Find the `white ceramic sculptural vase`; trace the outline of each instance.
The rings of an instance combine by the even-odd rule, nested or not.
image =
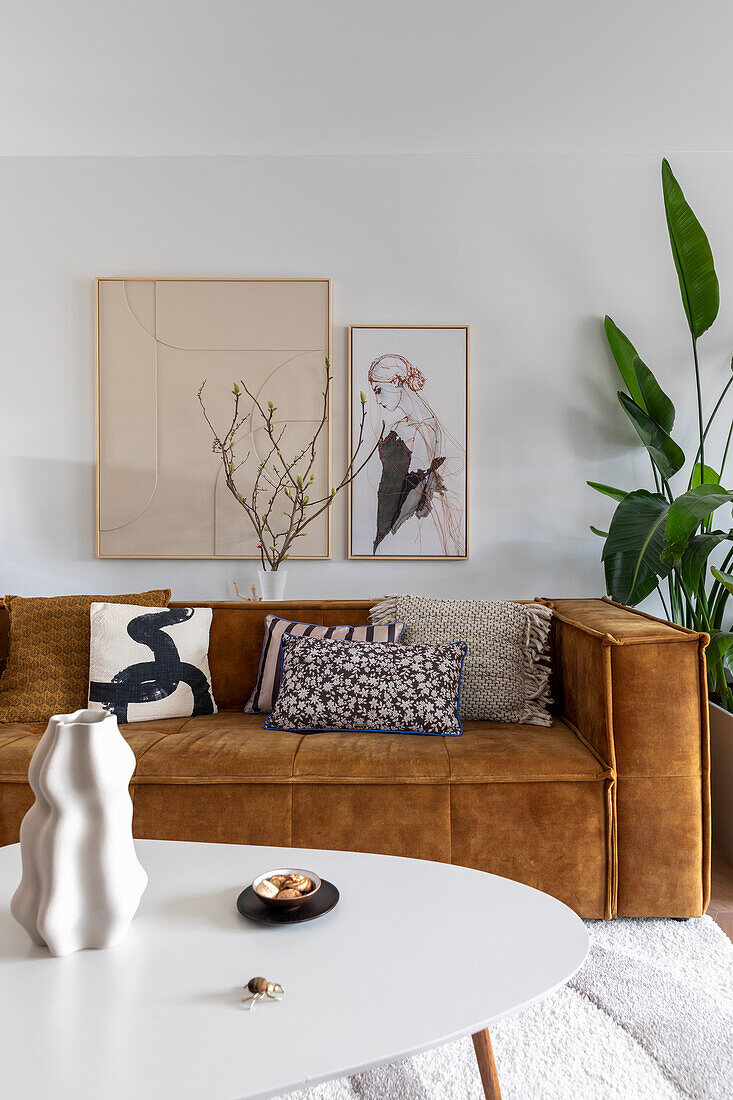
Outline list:
[[[137,858],[132,837],[132,804],[128,786],[135,767],[135,756],[118,729],[116,717],[105,712],[84,710],[51,718],[31,760],[28,779],[36,799],[21,823],[22,880],[11,901],[11,912],[36,945],[46,945],[53,956],[63,956],[84,948],[110,948],[122,938],[137,910],[148,879]]]

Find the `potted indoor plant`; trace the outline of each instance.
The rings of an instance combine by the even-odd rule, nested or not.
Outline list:
[[[733,633],[728,627],[727,603],[733,589],[733,533],[729,521],[733,493],[725,488],[725,471],[733,430],[730,406],[724,402],[733,381],[733,372],[721,381],[720,395],[708,417],[703,408],[698,341],[714,322],[719,310],[719,286],[709,241],[687,201],[666,159],[662,161],[662,190],[669,237],[690,335],[697,409],[697,435],[688,446],[689,462],[673,434],[676,411],[673,403],[627,337],[608,315],[605,319],[605,335],[624,384],[617,398],[649,456],[651,473],[650,487],[627,490],[591,481],[589,486],[617,502],[608,530],[591,529],[604,540],[602,555],[607,593],[618,602],[635,606],[657,591],[668,618],[675,622],[710,634],[710,643],[706,651],[710,702],[715,842],[733,859],[733,692],[727,672],[733,670]],[[713,456],[708,441],[709,430],[719,414],[726,416],[725,445]]]
[[[259,572],[261,596],[266,599],[283,599],[287,571],[281,565],[288,560],[294,541],[302,537],[309,525],[332,505],[336,495],[354,479],[381,445],[384,426],[377,442],[358,466],[357,460],[362,450],[366,411],[366,395],[361,393],[361,419],[354,450],[339,481],[330,486],[318,486],[314,469],[318,445],[327,423],[331,380],[330,361],[326,357],[321,416],[312,435],[306,444],[294,452],[287,448],[287,424],[276,419],[277,406],[271,401],[261,402],[242,379],[232,385],[232,417],[225,432],[218,431],[210,419],[203,398],[206,381],[202,382],[197,395],[204,417],[212,435],[212,451],[219,455],[227,488],[242,509],[255,531],[262,568]],[[245,493],[237,483],[237,473],[252,457],[249,451],[242,457],[238,451],[240,436],[252,430],[256,418],[267,440],[264,457],[258,462],[252,483]]]

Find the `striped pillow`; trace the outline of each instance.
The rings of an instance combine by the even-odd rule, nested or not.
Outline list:
[[[274,615],[267,615],[264,624],[264,638],[256,685],[244,709],[245,713],[267,713],[273,709],[279,689],[282,671],[282,637],[286,632],[296,636],[359,642],[398,642],[404,629],[404,623],[398,622],[358,626],[325,626],[285,620]]]

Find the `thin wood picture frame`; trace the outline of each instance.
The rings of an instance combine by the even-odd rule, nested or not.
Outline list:
[[[324,312],[320,319],[325,325],[325,347],[310,349],[324,353],[332,362],[332,282],[330,277],[241,276],[142,276],[97,276],[94,283],[95,329],[94,337],[95,357],[95,440],[96,474],[95,482],[96,534],[96,554],[97,558],[171,560],[260,560],[259,553],[187,553],[183,552],[143,553],[106,552],[103,543],[104,530],[102,524],[103,486],[102,459],[102,412],[103,392],[100,309],[100,295],[106,283],[134,284],[151,283],[155,286],[174,283],[207,284],[227,283],[232,284],[287,284],[300,285],[323,284],[324,293]],[[293,554],[291,560],[329,560],[332,555],[332,525],[331,508],[325,514],[322,536],[324,551],[315,553]],[[333,400],[332,383],[329,379],[327,432],[324,440],[327,450],[323,480],[330,486],[332,479],[332,428]],[[318,377],[321,404],[323,391],[322,377]],[[249,523],[242,511],[242,525]]]
[[[350,560],[429,560],[454,561],[467,560],[469,556],[470,440],[470,325],[442,324],[350,324],[348,331],[348,405],[349,453],[353,452],[356,416],[364,393],[368,402],[378,399],[413,407],[400,417],[397,409],[385,410],[385,441],[370,463],[373,482],[381,462],[379,489],[370,487],[374,495],[374,541],[381,540],[371,553],[364,552],[364,531],[355,534],[355,511],[362,508],[370,490],[364,486],[369,477],[368,466],[348,489],[348,556]],[[433,396],[435,380],[405,353],[420,343],[397,334],[439,333],[466,334],[461,359],[465,366],[462,415],[453,409],[451,423],[463,431],[463,441],[443,429],[439,411],[415,394]],[[388,464],[385,454],[385,443],[400,447],[402,471],[406,485],[400,491],[404,499],[412,489],[413,497],[397,517],[395,532],[390,528],[386,536],[381,528],[388,524],[379,498]],[[402,545],[416,538],[423,542],[421,532],[415,529],[437,508],[442,508],[443,516],[432,521],[436,530],[427,542],[443,541],[448,553],[374,552],[395,534],[399,535],[399,528],[412,526],[409,536],[400,538]],[[416,403],[431,421],[426,431],[412,424],[412,438],[419,437],[415,453],[428,451],[428,461],[420,473],[406,464],[410,445],[410,421]],[[391,412],[397,413],[407,443],[389,439]],[[455,538],[455,517],[445,516],[447,508],[455,509],[461,507],[461,545]],[[451,439],[452,456],[435,454],[435,438]],[[359,351],[354,344],[365,331],[380,335]],[[375,395],[376,384],[382,382],[393,389],[390,395]],[[417,497],[422,497],[423,519],[417,516],[414,507]],[[433,466],[438,476],[431,489],[428,476]],[[447,341],[457,358],[460,341]],[[397,395],[399,387],[406,391],[407,403]],[[394,493],[387,492],[387,499],[396,500]],[[391,474],[400,480],[392,463]],[[462,462],[464,468],[455,479]],[[373,443],[367,439],[367,451]],[[364,373],[368,360],[369,374]],[[385,341],[381,336],[394,337]]]

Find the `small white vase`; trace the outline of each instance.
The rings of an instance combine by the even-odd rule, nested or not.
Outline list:
[[[135,767],[135,756],[118,729],[116,717],[105,712],[81,710],[71,714],[52,716],[29,765],[29,782],[36,798],[21,824],[22,879],[11,901],[11,912],[36,945],[46,945],[53,956],[63,956],[84,948],[113,947],[123,936],[137,910],[148,879],[136,856],[132,835],[132,804],[128,786]]]
[[[280,569],[274,571],[261,569],[258,573],[260,592],[263,601],[278,601],[283,599],[287,578],[287,569]]]

